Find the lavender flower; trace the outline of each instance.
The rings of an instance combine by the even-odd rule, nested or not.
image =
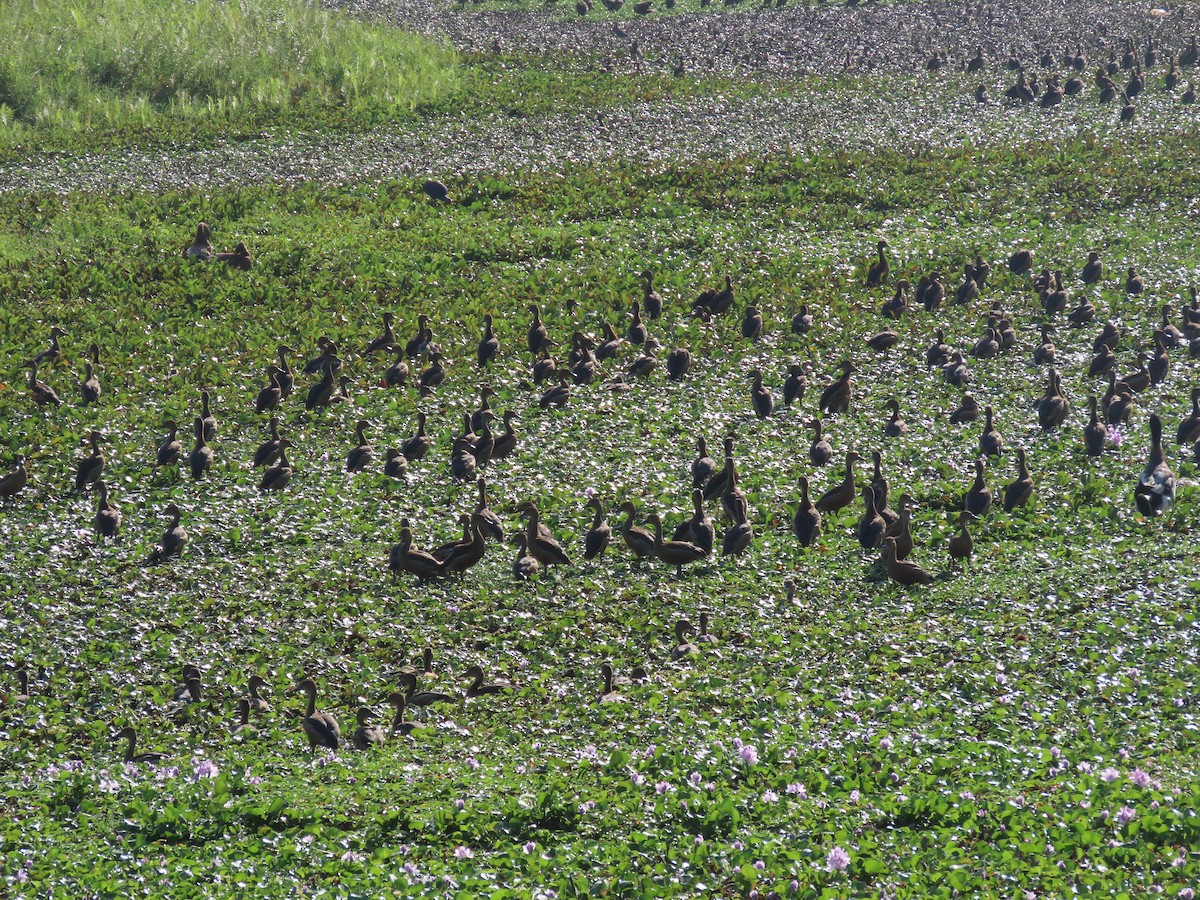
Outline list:
[[[1115,782],[1120,776],[1119,771],[1113,767],[1106,767],[1100,774],[1101,780],[1107,783]]]
[[[1140,769],[1134,769],[1130,774],[1130,781],[1136,786],[1144,789],[1150,786],[1151,779],[1148,773]]]
[[[755,745],[742,745],[738,751],[739,759],[748,766],[752,766],[758,763],[758,754]]]
[[[827,866],[830,872],[845,872],[849,866],[851,861],[850,857],[847,851],[840,847],[834,847],[829,853],[827,859]]]

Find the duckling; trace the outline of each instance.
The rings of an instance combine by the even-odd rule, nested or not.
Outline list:
[[[634,520],[638,509],[632,501],[624,501],[619,508],[619,511],[626,514],[627,518],[618,528],[626,545],[638,561],[654,557],[656,548],[654,537],[651,533],[635,525]]]
[[[951,424],[960,425],[976,421],[980,412],[980,407],[978,401],[969,393],[964,393],[963,397],[958,407],[952,411],[949,417]]]
[[[1062,426],[1070,412],[1070,404],[1062,390],[1060,372],[1052,367],[1049,371],[1046,392],[1037,404],[1039,425],[1044,430],[1048,430]]]
[[[883,538],[887,526],[882,517],[878,514],[875,504],[875,493],[869,485],[862,488],[862,495],[865,507],[865,512],[858,522],[856,533],[861,546],[865,549],[873,549],[879,546]]]
[[[175,421],[169,420],[163,424],[168,430],[167,434],[159,443],[156,453],[156,466],[169,466],[178,462],[182,454],[182,444],[177,438],[178,427]]]
[[[750,374],[752,381],[751,398],[754,411],[756,416],[761,419],[770,417],[774,408],[774,401],[770,390],[764,386],[762,372],[758,369],[754,369]]]
[[[286,456],[287,448],[293,446],[292,441],[282,437],[278,442],[278,458],[275,464],[265,469],[259,486],[260,490],[269,491],[282,490],[290,481],[294,474],[294,468]]]
[[[739,554],[748,548],[754,537],[753,527],[748,518],[748,505],[743,497],[735,497],[734,510],[732,518],[733,523],[723,537],[722,555],[726,556]]]
[[[305,678],[288,691],[290,693],[303,692],[307,694],[307,707],[301,725],[310,745],[310,752],[315,751],[316,746],[320,746],[335,750],[338,748],[340,739],[340,728],[335,718],[330,713],[316,710],[317,688],[312,678]]]
[[[904,560],[899,560],[896,555],[896,538],[888,537],[883,540],[881,558],[888,578],[904,586],[919,585],[928,585],[934,583],[934,578],[917,564]]]
[[[415,435],[405,440],[401,445],[401,452],[408,462],[414,462],[423,458],[432,446],[433,442],[432,438],[427,435],[425,429],[427,418],[425,412],[417,412],[417,431]]]
[[[394,315],[391,311],[384,311],[383,316],[384,329],[381,335],[370,341],[363,352],[363,356],[368,356],[379,351],[391,352],[395,349],[396,339],[393,329]]]
[[[612,529],[605,519],[603,507],[597,495],[592,495],[586,505],[594,510],[592,524],[585,537],[584,560],[601,559],[611,539]]]
[[[464,679],[471,679],[472,683],[465,692],[467,699],[486,695],[494,695],[513,690],[515,686],[507,682],[484,683],[484,674],[482,668],[478,665],[471,665],[464,673]]]
[[[890,272],[890,264],[883,251],[889,246],[886,241],[881,239],[877,243],[876,248],[878,258],[868,267],[866,284],[870,287],[879,286],[886,280]]]
[[[1102,280],[1103,276],[1103,264],[1097,251],[1089,252],[1087,261],[1081,271],[1080,276],[1081,281],[1085,284],[1093,284]]]
[[[980,449],[985,456],[1002,455],[1003,439],[994,426],[993,408],[989,405],[985,409],[985,422],[983,431],[980,438]]]
[[[801,304],[800,308],[793,316],[791,322],[791,329],[794,334],[806,334],[813,328],[813,317],[808,308],[807,304]]]
[[[412,546],[413,537],[410,529],[406,523],[401,529],[399,541],[389,549],[389,567],[394,578],[404,571],[416,575],[419,581],[443,575],[443,563],[430,554]]]
[[[1144,292],[1144,283],[1142,277],[1137,271],[1136,267],[1130,266],[1127,270],[1127,277],[1125,283],[1125,291],[1127,294],[1136,295]]]
[[[901,417],[898,402],[895,398],[889,398],[886,404],[886,408],[890,410],[890,416],[883,429],[884,436],[889,437],[898,437],[902,436],[907,432],[907,428],[906,424]]]
[[[827,490],[817,501],[816,508],[819,512],[824,514],[837,512],[851,503],[855,494],[855,485],[853,473],[853,464],[861,458],[855,451],[851,450],[846,455],[846,468],[845,475],[841,483]]]
[[[761,313],[755,305],[748,305],[745,310],[743,319],[741,325],[741,333],[743,337],[751,341],[756,342],[761,338],[764,326],[764,322]]]
[[[713,476],[716,472],[716,463],[708,454],[706,439],[702,436],[697,439],[697,458],[692,462],[690,470],[693,482],[693,487],[702,488]]]
[[[964,496],[963,508],[977,518],[981,519],[985,517],[990,509],[992,501],[992,494],[985,481],[984,474],[986,463],[986,458],[978,458],[975,463],[975,477],[973,483]]]
[[[808,450],[808,460],[815,466],[824,466],[833,458],[833,448],[822,433],[821,419],[814,419],[807,424],[813,431],[813,438]]]
[[[891,329],[885,329],[864,340],[865,344],[871,349],[877,352],[884,352],[897,344],[899,340],[899,334]]]
[[[695,628],[687,619],[681,619],[676,623],[674,631],[677,642],[671,653],[671,661],[679,661],[691,656],[697,655],[701,652],[699,647],[686,639],[689,634],[695,633]]]
[[[81,460],[77,467],[75,482],[76,491],[83,491],[97,481],[102,475],[106,461],[99,445],[106,439],[97,431],[93,430],[89,432],[88,440],[91,450],[90,455]]]
[[[206,441],[204,424],[202,418],[198,416],[194,421],[194,431],[196,443],[189,456],[189,466],[191,474],[194,480],[198,480],[206,474],[212,467],[214,456],[212,448],[207,445]]]
[[[526,501],[519,508],[520,512],[528,519],[526,533],[529,552],[534,557],[543,565],[548,566],[556,564],[571,565],[570,559],[560,544],[547,530],[543,531],[539,529],[540,521],[539,512],[536,506],[531,502]]]
[[[118,508],[109,502],[107,484],[102,480],[97,480],[96,485],[98,496],[97,508],[94,519],[94,523],[97,533],[102,537],[116,537],[121,523],[121,514]]]
[[[818,406],[820,413],[827,415],[848,412],[852,396],[852,385],[851,374],[856,370],[850,360],[844,360],[839,364],[842,374],[823,390]]]
[[[85,364],[85,376],[79,385],[82,400],[85,405],[98,402],[102,391],[99,380],[94,371],[93,365],[90,361]]]
[[[52,405],[56,407],[61,406],[62,401],[51,387],[37,378],[38,363],[35,358],[29,365],[29,373],[27,383],[31,398],[40,406]]]
[[[19,455],[14,459],[13,468],[0,478],[0,498],[7,499],[12,498],[28,484],[28,473],[26,467],[24,455]]]
[[[956,561],[968,559],[973,555],[973,539],[967,529],[968,522],[975,518],[966,510],[959,512],[958,522],[959,530],[947,540],[947,548],[951,559]]]
[[[681,577],[684,565],[709,557],[709,552],[697,545],[687,541],[681,540],[664,541],[661,515],[656,512],[650,514],[646,519],[655,527],[654,536],[655,554],[660,560],[677,567],[677,577]]]
[[[1005,488],[1004,497],[1004,507],[1006,512],[1011,513],[1017,506],[1023,506],[1028,502],[1032,495],[1034,485],[1027,466],[1026,454],[1023,448],[1017,448],[1017,457],[1019,470],[1017,478]]]
[[[200,222],[197,227],[193,242],[182,251],[183,258],[206,261],[213,258],[213,250],[211,244],[211,227],[204,222]]]
[[[1053,364],[1056,354],[1056,348],[1050,335],[1054,327],[1049,323],[1043,323],[1041,326],[1041,342],[1034,351],[1033,355],[1033,359],[1036,365],[1040,366]]]
[[[359,472],[365,469],[374,459],[373,448],[366,439],[365,432],[369,424],[366,419],[359,419],[356,425],[356,433],[358,444],[351,449],[347,455],[345,466],[345,472]]]
[[[187,532],[181,524],[181,513],[177,505],[171,503],[164,509],[164,514],[170,517],[170,522],[152,555],[153,560],[179,555],[182,551],[189,538]]]
[[[1146,465],[1135,489],[1135,499],[1138,510],[1144,516],[1149,517],[1156,516],[1169,511],[1174,501],[1176,485],[1176,478],[1167,462],[1162,446],[1162,427],[1161,420],[1157,414],[1152,413],[1149,418],[1151,434],[1151,445]]]
[[[801,501],[793,518],[792,525],[793,533],[803,547],[810,547],[816,542],[820,534],[822,519],[821,513],[812,503],[809,496],[809,482],[807,477],[800,477]]]
[[[136,729],[131,726],[125,726],[117,735],[117,740],[126,740],[127,744],[124,756],[125,763],[151,763],[158,762],[165,758],[166,754],[158,752],[150,752],[136,753],[137,735]]]
[[[1083,433],[1085,449],[1088,457],[1098,457],[1103,454],[1107,433],[1105,426],[1100,422],[1097,410],[1098,406],[1096,394],[1090,394],[1089,399],[1089,407],[1090,413],[1089,422],[1084,426]]]
[[[600,704],[619,703],[624,702],[626,698],[614,689],[614,674],[613,667],[607,662],[601,665],[601,672],[603,683],[602,691],[598,699]]]

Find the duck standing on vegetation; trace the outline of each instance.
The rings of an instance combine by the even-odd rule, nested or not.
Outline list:
[[[1026,451],[1022,448],[1017,448],[1017,457],[1019,470],[1017,478],[1006,487],[1004,494],[1004,510],[1010,514],[1016,507],[1025,505],[1031,497],[1034,485],[1027,464]]]
[[[513,690],[515,686],[511,683],[503,682],[485,683],[483,669],[478,665],[472,665],[464,672],[463,679],[472,679],[465,693],[468,699],[488,695],[494,695]]]
[[[276,463],[265,470],[259,485],[260,490],[269,491],[282,490],[290,481],[295,473],[294,468],[288,459],[286,454],[287,448],[292,447],[292,441],[282,437],[278,442],[278,458]]]
[[[189,466],[191,474],[194,480],[198,480],[211,469],[214,457],[212,448],[207,445],[203,420],[198,416],[194,421],[195,445],[189,456]]]
[[[91,451],[89,455],[80,461],[77,468],[75,483],[76,491],[83,491],[99,480],[104,470],[106,461],[99,445],[106,439],[97,431],[93,430],[89,432],[88,439]]]
[[[958,518],[958,532],[950,537],[947,542],[947,547],[950,557],[956,561],[968,559],[972,556],[974,544],[973,540],[967,529],[967,524],[974,518],[969,511],[962,510]]]
[[[612,529],[605,520],[603,507],[597,495],[593,495],[588,501],[587,506],[594,510],[592,524],[585,538],[584,560],[601,559],[611,539]]]
[[[703,550],[707,556],[712,553],[715,537],[715,530],[712,522],[705,512],[703,506],[703,493],[699,488],[692,491],[693,508],[693,516],[678,525],[673,535],[673,540],[691,543]]]
[[[63,403],[55,391],[47,384],[37,378],[38,363],[35,358],[29,364],[29,373],[27,381],[30,396],[34,402],[40,406],[52,405],[57,408]]]
[[[877,258],[867,269],[867,285],[871,287],[879,286],[885,282],[890,272],[890,264],[883,251],[889,246],[885,240],[879,240],[876,246]]]
[[[121,523],[121,515],[119,509],[109,502],[107,484],[102,480],[97,480],[96,485],[98,500],[94,522],[97,533],[102,537],[116,537]]]
[[[801,477],[799,482],[801,490],[801,500],[792,521],[793,533],[803,547],[810,547],[816,542],[820,534],[822,519],[821,513],[811,501],[809,494],[809,481],[807,477]]]
[[[771,392],[763,383],[763,376],[761,370],[755,368],[750,374],[752,382],[751,397],[753,408],[756,416],[761,419],[770,417],[774,408],[774,401]]]
[[[534,503],[527,501],[519,507],[519,511],[527,518],[526,538],[530,554],[545,566],[558,564],[571,566],[570,559],[558,541],[547,531],[540,528],[539,511]]]
[[[1175,498],[1176,478],[1167,461],[1162,446],[1162,422],[1157,414],[1152,413],[1150,417],[1151,445],[1146,465],[1135,489],[1135,501],[1140,512],[1146,517],[1157,516],[1170,510]]]
[[[816,504],[817,511],[823,514],[834,513],[847,506],[852,502],[855,495],[855,486],[853,470],[853,464],[861,458],[856,451],[849,451],[846,455],[846,467],[844,479],[837,485],[827,490],[818,500]]]
[[[345,470],[352,473],[363,471],[374,459],[373,448],[366,439],[365,431],[370,424],[364,419],[359,419],[356,425],[356,435],[358,443],[349,452],[346,459]]]
[[[86,405],[98,402],[101,395],[101,385],[95,373],[93,364],[90,361],[85,364],[85,376],[79,385],[82,401]]]
[[[340,739],[340,728],[335,718],[330,713],[316,710],[317,689],[313,679],[305,678],[288,691],[290,693],[303,692],[307,694],[307,707],[301,725],[310,745],[310,751],[314,751],[319,746],[335,750],[338,748]]]
[[[826,387],[822,393],[818,406],[820,412],[824,415],[848,412],[852,396],[852,385],[851,374],[856,370],[850,360],[844,360],[839,365],[843,373]]]
[[[430,554],[412,546],[413,540],[411,529],[405,520],[397,543],[389,549],[389,567],[394,579],[401,571],[416,575],[420,581],[443,574],[443,563]]]
[[[710,554],[705,549],[693,543],[682,540],[663,541],[663,523],[660,515],[656,512],[650,514],[646,519],[655,527],[654,536],[655,556],[670,565],[675,565],[677,570],[677,577],[681,577],[684,565],[707,558]]]
[[[897,558],[897,543],[895,538],[890,536],[883,539],[881,558],[888,578],[904,586],[919,585],[928,585],[934,582],[934,577],[917,564]]]
[[[152,559],[160,559],[179,555],[189,538],[187,532],[181,524],[181,512],[176,504],[172,503],[164,509],[164,514],[170,517],[170,522],[159,543],[152,554]]]
[[[197,226],[193,242],[182,251],[183,258],[206,261],[212,259],[213,253],[211,242],[211,227],[204,222],[200,222]]]
[[[7,500],[13,497],[23,489],[28,484],[28,475],[24,455],[19,455],[14,459],[13,468],[0,478],[0,498]]]

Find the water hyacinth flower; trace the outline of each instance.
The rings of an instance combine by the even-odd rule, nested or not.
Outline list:
[[[1144,789],[1150,786],[1151,780],[1149,774],[1140,769],[1134,769],[1129,776],[1131,782],[1136,786]]]
[[[527,856],[535,850],[537,849],[537,845],[532,841],[527,841],[521,845],[521,852]]]
[[[1109,425],[1107,431],[1107,440],[1115,447],[1120,447],[1123,442],[1123,436],[1119,429],[1113,425]]]
[[[742,745],[738,750],[738,754],[740,761],[749,766],[757,765],[758,759],[758,753],[755,745]]]
[[[1117,814],[1117,820],[1119,825],[1123,826],[1132,820],[1136,815],[1136,810],[1128,806],[1123,806]]]
[[[454,853],[456,859],[461,860],[473,858],[474,854],[470,849],[464,846],[459,846],[455,848]]]
[[[779,795],[773,791],[768,790],[763,793],[762,798],[764,803],[776,803],[779,799]]]
[[[215,779],[219,773],[219,769],[215,763],[210,760],[204,759],[198,761],[195,767],[192,781],[197,781],[201,779]]]
[[[846,871],[850,864],[851,860],[847,851],[840,847],[835,847],[830,850],[827,859],[827,867],[830,872],[834,872],[841,873]]]
[[[1116,781],[1120,776],[1119,771],[1113,767],[1106,767],[1100,774],[1101,780],[1110,784]]]
[[[341,861],[344,863],[358,863],[364,861],[366,857],[364,854],[351,850],[347,850],[341,857]]]

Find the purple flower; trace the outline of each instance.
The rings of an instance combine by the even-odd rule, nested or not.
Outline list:
[[[702,781],[702,776],[697,772],[692,772],[689,776],[688,781],[694,786],[699,786]]]
[[[1193,889],[1189,887],[1186,887],[1181,890],[1176,895],[1179,900],[1192,900],[1195,896]]]
[[[406,874],[410,877],[416,877],[419,871],[418,867],[413,862],[407,862],[403,868]]]
[[[1151,779],[1147,773],[1140,769],[1134,769],[1130,774],[1130,781],[1136,786],[1143,789],[1149,787]]]
[[[473,858],[474,854],[470,849],[464,846],[459,846],[455,848],[454,853],[456,859],[460,860]]]
[[[1113,767],[1106,767],[1100,774],[1100,779],[1106,783],[1115,782],[1120,776],[1119,771]]]
[[[466,764],[469,769],[473,771],[480,769],[480,763],[476,759],[472,757],[468,757]]]
[[[762,798],[763,802],[768,803],[776,803],[779,798],[778,794],[770,790],[768,790],[763,793]]]
[[[829,853],[827,859],[827,866],[830,872],[845,872],[850,864],[850,857],[847,851],[840,847],[834,847]]]
[[[740,851],[744,849],[744,844],[739,840],[735,840],[731,845],[732,849],[736,851]]]
[[[879,744],[880,748],[886,751],[890,751],[894,747],[894,743],[890,737],[886,736],[880,740]]]
[[[215,763],[206,759],[199,762],[194,771],[194,776],[193,780],[198,780],[202,778],[212,779],[217,777],[219,770]]]
[[[655,786],[656,793],[661,795],[667,792],[670,788],[670,784],[664,781],[659,781]]]
[[[356,863],[361,862],[366,858],[364,854],[356,852],[352,850],[348,850],[341,856],[341,861],[345,863]]]
[[[697,834],[694,837],[694,841],[697,846],[703,845],[704,841],[703,835]]]
[[[765,864],[762,860],[758,860],[753,863],[753,866],[756,870],[761,871],[765,869]]]
[[[1053,759],[1059,759],[1061,755],[1061,749],[1056,746],[1050,748],[1050,753]]]
[[[860,799],[860,792],[856,789],[851,791],[849,795],[849,801],[852,803],[858,803]]]
[[[1123,826],[1133,819],[1137,812],[1132,808],[1128,806],[1123,806],[1118,813],[1117,816],[1118,823]]]
[[[640,773],[633,771],[630,776],[633,785],[639,787],[645,783],[645,778]]]
[[[1109,424],[1107,431],[1107,439],[1116,447],[1120,447],[1123,441],[1123,434],[1114,426]]]
[[[460,799],[455,799],[453,804],[456,809],[461,811],[465,808],[465,804],[464,800]]]
[[[754,766],[758,761],[758,754],[755,745],[743,745],[738,751],[739,759],[748,766]]]
[[[797,783],[789,783],[785,789],[787,794],[796,796],[800,799],[807,799],[807,792],[804,784],[796,782]]]
[[[522,850],[526,855],[530,855],[535,851],[536,847],[536,843],[533,841],[529,841],[522,846]]]

